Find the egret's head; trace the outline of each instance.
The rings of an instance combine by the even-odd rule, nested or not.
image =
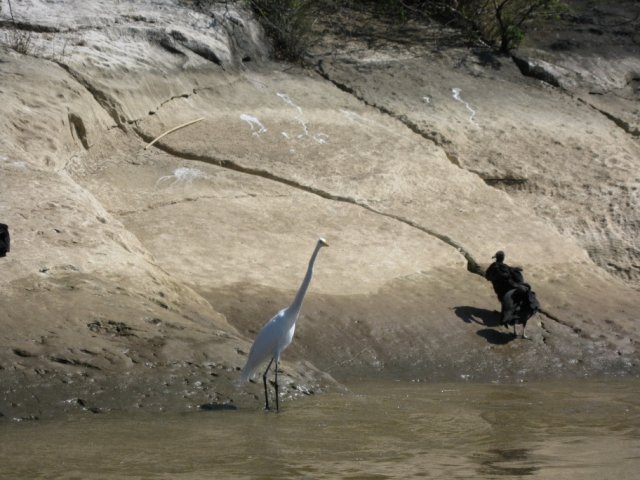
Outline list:
[[[328,242],[323,238],[319,238],[318,243],[322,245],[320,246],[329,246]]]
[[[505,253],[504,252],[500,250],[501,251],[497,251],[495,255],[491,258],[495,258],[498,262],[503,262],[505,257]]]

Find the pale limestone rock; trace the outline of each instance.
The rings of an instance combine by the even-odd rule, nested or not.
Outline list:
[[[523,77],[510,61],[426,42],[394,43],[391,36],[370,47],[361,37],[351,40],[327,35],[312,54],[319,65],[315,72],[268,62],[260,28],[244,10],[226,2],[214,5],[209,13],[195,12],[179,2],[95,2],[24,1],[15,12],[18,20],[34,27],[35,57],[0,50],[0,193],[0,220],[12,227],[12,252],[0,261],[0,319],[5,327],[0,375],[19,386],[22,378],[55,396],[50,379],[83,372],[99,386],[122,382],[122,392],[145,387],[156,405],[179,405],[175,374],[205,378],[211,390],[241,405],[254,405],[251,391],[232,388],[256,330],[289,301],[299,285],[316,238],[324,235],[331,245],[319,258],[293,344],[283,356],[286,377],[317,389],[354,376],[388,374],[405,378],[458,379],[462,369],[475,380],[512,380],[526,367],[530,377],[637,372],[637,283],[638,141],[597,110],[561,91]],[[529,323],[533,342],[512,343],[495,323],[498,304],[482,272],[497,249],[507,250],[507,262],[522,265],[546,312]],[[201,117],[201,121],[165,137],[148,150],[144,144],[173,127]],[[451,33],[425,25],[426,39]],[[618,277],[606,270],[615,261]]]

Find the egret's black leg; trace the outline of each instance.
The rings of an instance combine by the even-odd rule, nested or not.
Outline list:
[[[265,410],[269,410],[268,392],[267,383],[267,375],[273,361],[272,357],[263,375],[263,379],[265,398]],[[276,365],[276,371],[277,369],[277,363]]]
[[[279,397],[278,376],[278,360],[276,360],[275,367],[275,392],[276,412],[280,411],[279,410]]]

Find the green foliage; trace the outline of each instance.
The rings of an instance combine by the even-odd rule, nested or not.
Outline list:
[[[13,10],[11,0],[7,0],[10,15],[12,23],[12,27],[4,36],[0,41],[3,44],[21,54],[34,54],[34,49],[32,41],[32,35],[30,31],[23,31],[19,29],[13,15]]]
[[[401,0],[356,0],[349,2],[341,2],[344,4],[349,4],[353,5],[358,4],[365,7],[369,7],[373,14],[380,17],[384,17],[391,21],[399,23],[406,22],[411,14],[411,10],[414,6],[409,2],[405,2]]]
[[[527,28],[534,22],[557,15],[568,8],[563,0],[434,0],[427,3],[426,9],[442,18],[452,21],[458,26],[475,33],[488,43],[506,53],[515,48],[522,42]]]
[[[316,17],[318,4],[317,0],[246,0],[250,7],[255,13],[273,43],[275,56],[279,59],[294,61],[301,60],[308,49],[312,38],[312,26]]]
[[[537,21],[554,16],[568,9],[564,0],[344,0],[336,2],[342,5],[370,5],[376,13],[384,15],[390,20],[403,21],[413,16],[427,16],[439,19],[464,30],[472,37],[479,37],[487,43],[505,53],[515,48],[522,42],[527,28]]]
[[[22,31],[15,29],[13,29],[7,32],[1,42],[8,47],[21,54],[30,55],[34,54],[34,45],[32,41],[32,34],[28,31]]]
[[[566,7],[563,1],[559,0],[465,0],[460,10],[465,18],[471,20],[473,25],[483,38],[490,43],[496,46],[505,53],[517,47],[522,41],[526,27],[537,20],[558,14]]]
[[[523,40],[526,30],[536,21],[553,16],[568,9],[564,0],[243,0],[255,13],[273,43],[275,58],[292,61],[301,61],[308,50],[313,40],[313,25],[318,17],[329,15],[333,12],[342,8],[369,9],[373,15],[386,18],[390,21],[402,23],[413,17],[431,17],[440,19],[467,32],[470,37],[478,38],[505,53],[517,47]],[[196,3],[205,3],[212,0],[190,0]]]

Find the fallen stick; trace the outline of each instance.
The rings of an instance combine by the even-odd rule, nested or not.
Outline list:
[[[204,117],[200,117],[200,118],[190,121],[175,127],[163,133],[154,139],[144,147],[144,150],[148,149],[151,146],[157,141],[164,137],[165,136],[175,131],[195,123],[204,120]]]

